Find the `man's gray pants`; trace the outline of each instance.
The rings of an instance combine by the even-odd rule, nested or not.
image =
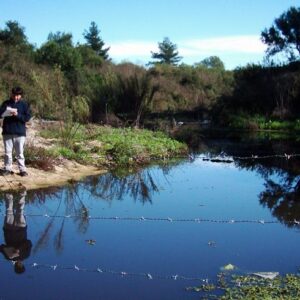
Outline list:
[[[5,152],[4,162],[5,166],[5,170],[10,171],[12,171],[12,161],[13,163],[12,157],[13,149],[15,150],[16,156],[17,161],[20,173],[21,172],[26,171],[24,153],[23,154],[25,142],[25,136],[11,135],[3,135],[4,148]]]
[[[8,228],[12,226],[16,228],[25,227],[26,227],[26,220],[24,215],[25,199],[27,192],[25,191],[20,193],[19,198],[14,201],[14,196],[8,192],[5,196],[6,212],[4,224],[4,227],[8,227]]]

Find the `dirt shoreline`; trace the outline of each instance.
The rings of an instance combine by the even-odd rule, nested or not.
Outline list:
[[[17,172],[11,175],[4,176],[0,176],[0,191],[14,190],[18,190],[23,189],[30,190],[49,187],[56,186],[61,186],[69,182],[78,181],[82,179],[87,176],[103,174],[108,171],[104,170],[101,170],[92,166],[87,166],[81,165],[77,163],[68,161],[62,166],[56,166],[54,171],[44,171],[33,168],[27,168],[29,176],[25,177],[21,177]]]
[[[98,168],[94,166],[82,165],[76,162],[67,160],[64,159],[59,165],[55,166],[53,171],[45,171],[27,166],[27,171],[30,176],[22,177],[20,176],[15,161],[13,167],[14,174],[5,176],[0,176],[0,191],[25,189],[30,190],[55,186],[61,186],[69,182],[78,181],[87,176],[103,174],[107,172],[107,170]],[[40,128],[40,122],[34,120],[29,123],[27,127],[27,143],[32,143],[35,145],[45,147],[49,144],[46,139],[41,138],[38,133]],[[0,163],[1,169],[3,166],[4,149],[3,146],[2,136],[1,134],[0,143],[0,158],[3,161]]]

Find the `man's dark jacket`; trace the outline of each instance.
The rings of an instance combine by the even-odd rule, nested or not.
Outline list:
[[[5,135],[9,135],[26,136],[26,130],[25,123],[29,121],[31,117],[30,109],[28,104],[22,99],[16,102],[12,99],[11,99],[4,101],[0,108],[0,116],[5,112],[7,107],[16,108],[19,115],[15,116],[4,117],[3,124],[3,129],[2,134]]]
[[[8,225],[6,224],[3,229],[4,232],[5,244],[0,245],[0,253],[2,252],[6,259],[10,259],[7,255],[5,251],[4,252],[5,248],[10,248],[12,247],[19,251],[19,256],[15,258],[17,258],[23,260],[29,257],[31,252],[32,245],[31,241],[27,239],[27,226],[25,227],[17,227],[13,225]],[[11,259],[14,260],[16,259]]]

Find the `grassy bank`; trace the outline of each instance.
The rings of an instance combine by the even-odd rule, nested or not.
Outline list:
[[[144,165],[153,161],[164,160],[174,157],[183,156],[187,154],[187,147],[186,145],[168,137],[163,132],[154,132],[146,130],[127,128],[115,128],[91,125],[85,126],[78,126],[74,123],[71,128],[60,128],[57,124],[42,130],[39,134],[46,140],[51,140],[51,146],[46,149],[35,147],[29,144],[25,153],[28,163],[39,168],[50,169],[53,164],[53,160],[63,158],[76,161],[80,163],[107,167],[132,166]]]

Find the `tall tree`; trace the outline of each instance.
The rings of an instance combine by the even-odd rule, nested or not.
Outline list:
[[[59,32],[54,33],[50,32],[50,33],[48,36],[48,41],[52,41],[62,46],[64,46],[73,47],[72,36],[72,34],[71,33],[67,33],[58,31]]]
[[[45,63],[53,66],[57,65],[61,67],[62,71],[63,71],[69,74],[77,69],[81,66],[82,62],[82,58],[78,50],[73,47],[72,38],[72,33],[67,33],[58,32],[56,33],[50,33],[48,37],[48,41],[45,43],[37,50],[36,59],[38,63]]]
[[[100,31],[98,28],[97,24],[93,21],[90,26],[88,32],[86,29],[83,35],[87,42],[87,45],[91,47],[97,54],[107,60],[109,59],[108,50],[109,52],[110,47],[104,48],[105,43],[104,42],[100,36]]]
[[[162,64],[177,65],[177,64],[182,58],[179,54],[177,50],[177,45],[172,43],[168,37],[165,37],[163,41],[164,42],[158,43],[159,52],[153,52],[151,51],[152,56],[150,56],[154,59],[158,60],[158,62],[150,62],[150,64],[155,64],[157,63]]]
[[[284,52],[288,55],[288,59],[291,61],[296,59],[296,54],[300,55],[300,8],[292,7],[275,19],[274,24],[269,28],[262,31],[261,36],[262,41],[268,46],[267,51],[267,56],[272,56],[280,52]]]
[[[204,59],[200,62],[196,64],[196,66],[200,66],[211,69],[225,70],[225,67],[223,61],[217,56],[211,56]]]
[[[22,27],[21,27],[17,21],[7,21],[6,24],[6,28],[2,30],[0,30],[0,41],[7,45],[17,46],[18,45],[23,45],[27,44],[27,38],[24,32],[26,30]]]
[[[6,26],[2,31],[0,28],[0,43],[6,46],[11,47],[20,52],[22,52],[22,54],[26,54],[33,55],[34,47],[29,43],[25,34],[25,29],[16,21],[8,21],[6,22]]]

